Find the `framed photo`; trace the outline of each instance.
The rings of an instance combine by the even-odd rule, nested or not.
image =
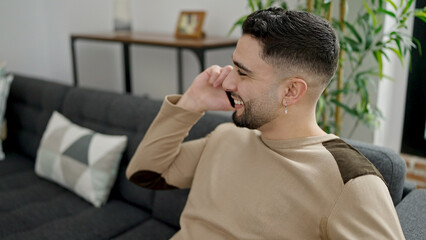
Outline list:
[[[203,24],[205,16],[205,12],[203,11],[182,11],[180,14],[177,24],[175,35],[178,38],[191,38],[198,39],[204,37],[204,35],[202,29]]]

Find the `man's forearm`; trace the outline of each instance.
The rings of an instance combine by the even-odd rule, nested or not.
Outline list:
[[[170,166],[176,162],[180,158],[187,158],[185,152],[194,150],[182,147],[182,141],[187,135],[192,126],[198,121],[202,114],[197,112],[190,112],[175,105],[179,100],[180,96],[169,96],[165,100],[161,109],[149,128],[131,160],[127,169],[126,174],[129,179],[141,186],[156,189],[163,189],[172,187],[172,183],[167,182],[164,176],[169,170]],[[188,162],[192,161],[190,158]]]

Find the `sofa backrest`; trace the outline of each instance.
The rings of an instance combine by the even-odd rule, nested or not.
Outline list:
[[[61,111],[61,107],[65,96],[70,87],[61,84],[49,82],[43,80],[17,75],[15,76],[11,86],[6,109],[7,131],[7,139],[4,143],[5,151],[15,151],[23,154],[30,158],[35,160],[38,147],[42,136],[53,111],[56,110]]]

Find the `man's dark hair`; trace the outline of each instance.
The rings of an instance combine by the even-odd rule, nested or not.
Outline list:
[[[339,51],[339,45],[335,30],[331,26],[326,20],[307,12],[297,11],[287,11],[280,8],[271,8],[264,10],[260,10],[250,14],[244,22],[242,28],[243,34],[247,34],[256,38],[260,43],[263,49],[262,55],[262,59],[279,69],[289,68],[303,70],[316,75],[321,78],[321,84],[327,85],[335,73],[337,67]]]

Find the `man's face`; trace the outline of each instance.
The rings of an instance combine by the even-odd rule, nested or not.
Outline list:
[[[236,125],[240,127],[246,127],[250,129],[257,129],[272,121],[278,117],[282,109],[282,105],[278,93],[279,91],[280,79],[274,68],[261,59],[261,47],[258,41],[254,38],[248,35],[243,35],[239,41],[233,55],[234,69],[223,82],[223,88],[230,92],[235,104],[235,111],[233,115],[233,120]]]

